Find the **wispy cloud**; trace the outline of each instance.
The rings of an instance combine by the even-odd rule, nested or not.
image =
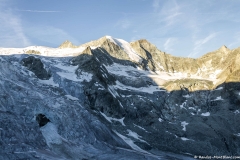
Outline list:
[[[160,5],[160,0],[154,0],[152,5],[154,9],[155,12],[159,9]]]
[[[171,53],[174,49],[171,47],[178,41],[177,38],[168,38],[164,44],[164,48],[166,52]]]
[[[30,12],[43,13],[54,13],[63,12],[61,11],[57,11],[43,10],[17,10],[15,11],[26,12]]]
[[[59,11],[54,11],[32,10],[16,10],[11,8],[13,8],[7,0],[0,0],[1,4],[0,5],[0,26],[1,24],[0,31],[0,47],[24,47],[32,45],[40,45],[35,43],[39,41],[44,44],[49,45],[56,46],[60,45],[63,41],[68,40],[69,40],[78,45],[79,43],[80,42],[63,30],[55,27],[49,26],[47,26],[35,25],[31,23],[31,25],[26,25],[29,23],[24,23],[20,16],[17,13],[17,11],[24,12],[29,12],[48,13],[52,13],[61,12]]]
[[[161,8],[160,5],[160,0],[154,0],[152,5],[154,10],[155,16],[156,16],[158,21],[162,23],[163,22],[165,23],[165,27],[169,27],[168,26],[178,22],[179,20],[179,16],[184,13],[181,12],[181,6],[174,0],[170,0],[162,4],[161,3]]]
[[[212,33],[210,34],[206,37],[202,39],[200,39],[195,41],[193,51],[187,56],[190,57],[194,57],[199,54],[204,44],[208,42],[212,39],[217,36],[217,33]]]
[[[121,20],[119,20],[116,24],[116,26],[122,28],[122,29],[126,29],[130,27],[131,26],[131,22],[129,20],[125,19]]]
[[[177,11],[169,15],[165,18],[166,24],[166,26],[169,26],[177,22],[179,19],[178,20],[179,15],[184,14],[180,12],[178,12]]]
[[[8,5],[7,3],[9,2],[5,1],[1,1],[2,4],[0,6],[0,26],[1,24],[0,33],[0,46],[5,47],[22,47],[29,46],[31,43],[27,36],[25,34],[22,24],[21,18],[13,13],[12,11],[8,10],[7,10],[4,8]]]

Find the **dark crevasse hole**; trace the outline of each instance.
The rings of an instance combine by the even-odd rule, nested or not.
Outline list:
[[[36,120],[41,128],[42,126],[46,125],[49,121],[50,123],[50,121],[46,116],[42,114],[38,114],[36,117]]]

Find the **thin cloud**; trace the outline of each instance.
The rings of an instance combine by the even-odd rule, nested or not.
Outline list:
[[[131,22],[129,20],[125,19],[123,20],[119,20],[116,24],[116,26],[123,28],[121,29],[126,29],[130,27],[131,26]]]
[[[200,46],[206,43],[210,40],[216,36],[216,33],[213,33],[211,34],[205,38],[201,40],[196,41],[195,45]]]
[[[43,10],[17,10],[15,11],[25,12],[29,12],[42,13],[54,13],[63,12],[61,11],[57,11]]]
[[[180,15],[184,13],[176,12],[170,15],[165,18],[166,24],[166,26],[169,26],[177,22],[178,20],[179,15]]]
[[[154,0],[153,3],[154,15],[159,23],[164,23],[165,25],[165,27],[167,27],[171,25],[176,24],[178,21],[179,23],[179,16],[184,13],[182,12],[181,11],[181,6],[174,0],[167,1],[161,5],[161,10],[160,7],[160,1],[158,0]]]
[[[177,39],[175,38],[168,38],[164,44],[164,48],[166,52],[170,53],[171,52],[174,50],[172,47],[177,41]]]
[[[10,11],[9,10],[5,10],[3,9],[1,4],[0,9],[0,26],[1,24],[0,33],[0,45],[3,47],[25,47],[31,45],[31,43],[27,36],[25,34],[22,24],[22,20],[16,15]],[[4,6],[7,6],[7,4],[4,4]]]
[[[152,5],[154,9],[154,11],[157,11],[159,9],[160,5],[160,0],[154,0]]]
[[[182,13],[183,14],[180,10],[181,10],[181,8],[179,4],[175,1],[173,1],[174,3],[173,2],[174,6],[173,4],[174,7],[170,6],[170,7],[165,8],[163,13],[166,18],[165,17],[166,25],[167,26],[177,23],[178,21],[179,23],[179,17]]]
[[[203,45],[208,42],[215,37],[216,37],[217,33],[213,33],[209,35],[203,39],[198,40],[195,42],[193,52],[188,55],[188,57],[194,57],[199,54],[201,50]]]

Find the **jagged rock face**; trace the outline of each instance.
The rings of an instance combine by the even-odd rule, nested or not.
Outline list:
[[[237,54],[233,52],[239,52],[237,51],[232,51],[224,46],[217,50],[209,53],[197,59],[189,58],[176,57],[165,53],[159,50],[153,45],[146,40],[140,40],[130,43],[129,45],[134,52],[137,53],[141,60],[139,61],[132,59],[126,49],[119,43],[119,39],[115,39],[111,37],[106,36],[98,40],[87,43],[80,47],[92,46],[93,48],[100,47],[104,49],[113,57],[118,59],[127,60],[136,63],[138,67],[139,67],[145,70],[149,70],[155,72],[164,72],[172,74],[180,73],[184,75],[184,79],[188,79],[188,82],[194,82],[187,85],[192,87],[188,90],[195,91],[204,86],[202,89],[212,89],[224,82],[234,69],[232,68],[236,68],[235,61]],[[173,80],[167,80],[165,85],[161,79],[159,85],[161,85],[170,91],[179,89],[179,85],[176,85],[175,80],[181,81],[183,78],[176,78]],[[208,80],[212,81],[214,80],[215,82],[211,84]],[[198,81],[196,83],[193,81]]]
[[[93,48],[98,47],[100,47],[107,51],[107,53],[111,55],[113,57],[118,58],[116,59],[130,60],[129,56],[122,50],[120,46],[116,44],[117,43],[113,41],[113,40],[106,37],[103,37],[95,41],[92,41],[88,43],[84,44],[79,47],[82,47],[93,46]]]
[[[71,60],[71,64],[74,65],[81,65],[86,64],[86,61],[87,63],[90,59],[91,61],[92,56],[92,52],[90,47],[88,47],[80,54],[82,55],[77,56]]]
[[[48,74],[48,71],[45,69],[44,68],[43,64],[39,58],[35,58],[34,56],[29,56],[29,57],[22,59],[22,65],[26,67],[36,75],[39,79],[46,80],[50,79],[51,76],[49,72]]]
[[[152,44],[144,39],[129,43],[129,46],[124,46],[123,40],[113,38],[109,36],[106,36],[99,39],[79,46],[80,47],[84,47],[91,46],[92,49],[99,47],[103,48],[109,54],[114,57],[118,59],[127,60],[136,63],[137,66],[145,70],[149,70],[155,72],[163,72],[170,73],[170,75],[176,75],[177,72],[185,76],[173,79],[175,80],[155,80],[160,81],[159,85],[170,91],[179,89],[180,86],[175,83],[176,80],[180,81],[184,79],[188,79],[188,82],[195,82],[186,85],[192,87],[188,89],[192,91],[199,90],[203,85],[203,89],[211,89],[215,88],[222,83],[227,82],[234,81],[238,81],[231,78],[229,78],[230,74],[239,68],[240,68],[238,61],[239,57],[239,51],[238,49],[231,51],[225,46],[223,46],[217,50],[209,53],[197,59],[190,58],[176,57],[161,51],[157,49],[157,47]],[[130,50],[137,54],[140,57],[131,57]],[[209,83],[209,80],[214,83]],[[179,82],[181,83],[187,83],[186,82]]]
[[[80,46],[86,49],[74,57],[44,57],[40,55],[29,56],[24,54],[16,55],[0,56],[0,71],[1,75],[0,84],[0,159],[112,159],[192,159],[193,155],[211,156],[234,155],[240,155],[240,127],[238,123],[240,119],[240,107],[239,58],[240,49],[232,50],[223,47],[198,59],[175,57],[160,51],[146,40],[140,40],[129,44],[122,40],[109,37],[105,37]],[[51,71],[51,75],[47,80],[36,75],[46,67]]]
[[[92,63],[96,63],[97,67],[90,72],[97,76],[94,79],[94,84],[100,84],[108,90],[108,93],[93,85],[93,82],[86,86],[88,90],[87,98],[89,102],[89,107],[93,110],[101,113],[105,117],[112,117],[108,119],[112,124],[111,127],[119,133],[124,135],[128,135],[133,132],[140,135],[141,139],[134,142],[143,149],[150,151],[154,148],[158,148],[159,150],[170,151],[178,153],[189,153],[199,155],[220,155],[224,153],[228,155],[237,154],[238,150],[236,146],[239,146],[238,127],[232,123],[236,120],[239,107],[236,105],[238,101],[232,104],[231,100],[239,97],[238,84],[227,84],[220,86],[215,90],[208,90],[212,85],[212,81],[206,81],[200,82],[196,80],[192,82],[188,79],[173,82],[180,88],[178,90],[170,92],[160,91],[156,91],[152,93],[140,92],[145,87],[149,87],[147,83],[142,83],[138,88],[130,83],[131,80],[123,85],[119,82],[124,78],[108,66],[99,74],[96,68],[102,68],[102,64],[96,61]],[[99,50],[93,50],[93,57],[98,60]],[[195,84],[194,89],[199,88],[199,91],[190,91],[191,87],[187,84]],[[124,116],[124,125],[118,122]],[[127,76],[135,77],[129,71]],[[103,83],[103,79],[108,79],[108,83]],[[143,79],[146,77],[138,76],[138,80]],[[137,71],[134,68],[128,70],[135,71],[135,76]],[[109,74],[115,78],[108,78]],[[229,98],[230,95],[236,98]],[[124,87],[129,88],[125,91]],[[130,128],[125,131],[124,128]],[[116,64],[111,64],[112,67]],[[232,91],[234,87],[234,94]],[[134,91],[133,87],[136,87]],[[142,140],[146,142],[145,144]]]
[[[185,58],[175,57],[160,51],[153,45],[146,40],[138,40],[140,41],[132,42],[131,45],[142,57],[148,61],[149,68],[152,70],[157,70],[171,72],[178,72],[195,73],[197,70],[198,66],[195,61],[194,59],[189,58]]]

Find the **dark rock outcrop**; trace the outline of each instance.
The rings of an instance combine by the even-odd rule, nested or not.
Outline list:
[[[29,56],[29,57],[22,59],[22,65],[26,67],[36,75],[39,79],[46,80],[50,79],[51,75],[45,68],[44,70],[44,66],[42,62],[39,58],[35,58],[34,56]]]

